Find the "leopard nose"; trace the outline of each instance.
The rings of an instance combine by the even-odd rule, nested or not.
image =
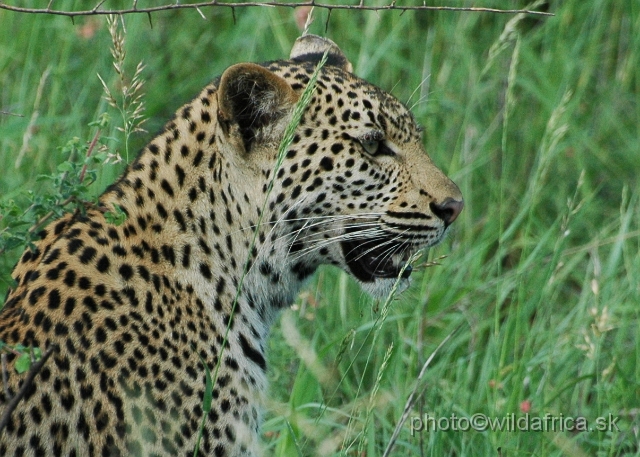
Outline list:
[[[458,217],[464,206],[464,202],[461,200],[456,200],[450,197],[445,199],[442,203],[438,203],[432,202],[430,205],[431,210],[436,216],[444,221],[446,225],[453,223],[457,217]]]

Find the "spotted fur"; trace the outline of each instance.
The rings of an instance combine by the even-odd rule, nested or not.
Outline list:
[[[332,264],[352,274],[370,293],[383,295],[390,289],[411,253],[438,242],[463,207],[459,189],[435,167],[421,145],[421,133],[409,111],[392,96],[351,74],[351,65],[333,42],[309,35],[297,41],[289,61],[234,65],[181,109],[101,198],[99,207],[67,215],[47,226],[35,248],[26,250],[12,274],[17,284],[9,293],[0,317],[0,338],[7,343],[55,349],[0,434],[0,456],[192,456],[203,413],[205,363],[213,373],[219,363],[212,410],[206,418],[200,456],[261,456],[258,434],[262,397],[266,389],[266,345],[269,329],[278,311],[291,303],[304,280],[322,264]],[[296,103],[323,52],[329,49],[329,61],[320,73],[315,93],[303,116],[281,168],[274,173],[277,149]],[[0,392],[0,414],[25,380],[10,367],[8,383]],[[104,215],[118,206],[126,214],[126,222],[115,226]],[[247,277],[235,301],[246,260]],[[251,249],[253,234],[257,230],[256,245]],[[226,327],[229,339],[223,348]]]

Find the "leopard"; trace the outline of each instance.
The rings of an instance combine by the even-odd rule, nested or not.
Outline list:
[[[37,370],[21,374],[12,368],[17,355],[7,354],[0,393],[0,416],[8,418],[0,436],[0,456],[177,456],[256,457],[264,454],[260,428],[267,393],[267,340],[278,313],[293,303],[307,280],[322,264],[341,268],[374,297],[384,297],[396,284],[409,285],[412,255],[441,242],[464,207],[460,189],[436,166],[423,147],[423,133],[410,110],[394,96],[353,74],[353,65],[331,39],[309,34],[297,39],[288,59],[232,65],[203,89],[191,102],[184,104],[99,198],[98,204],[66,214],[45,226],[35,244],[26,248],[12,272],[13,283],[0,314],[0,338],[5,344],[39,348],[50,356]],[[314,85],[305,107],[299,101],[314,77]]]

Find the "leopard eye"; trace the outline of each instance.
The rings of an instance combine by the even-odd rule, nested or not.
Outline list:
[[[360,142],[360,143],[365,151],[369,154],[373,156],[378,155],[378,152],[380,148],[381,143],[380,141],[370,140],[367,141],[365,140],[361,141]]]
[[[379,156],[386,155],[391,156],[395,155],[394,151],[386,144],[385,140],[363,140],[359,140],[359,141],[364,150],[371,156]]]

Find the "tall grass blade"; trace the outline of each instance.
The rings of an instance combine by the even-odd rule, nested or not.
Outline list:
[[[424,363],[416,380],[415,386],[408,397],[404,407],[403,413],[395,428],[384,452],[382,457],[390,457],[392,451],[395,446],[398,437],[411,412],[414,405],[418,397],[417,393],[419,388],[421,387],[421,382],[428,368],[435,356],[440,350],[458,330],[461,327],[448,334],[441,342],[431,354]],[[421,389],[422,393],[426,387],[426,386]]]

